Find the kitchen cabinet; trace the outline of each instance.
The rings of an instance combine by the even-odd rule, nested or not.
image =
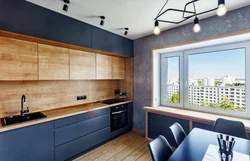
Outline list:
[[[109,32],[96,27],[92,27],[92,48],[95,49],[116,53],[126,56],[133,56],[133,41],[130,40],[126,38],[122,37],[118,35],[113,34]]]
[[[52,46],[48,45],[38,44],[39,65],[39,80],[69,80],[69,53],[68,49],[65,48]]]
[[[38,70],[37,51],[37,44],[35,43],[19,40],[8,38],[0,37],[0,80],[38,80]]]
[[[125,79],[125,58],[115,57],[113,57],[112,60],[112,78],[115,79]]]
[[[55,161],[61,161],[69,159],[80,153],[81,153],[103,142],[107,141],[110,137],[110,127],[108,127],[90,134],[72,141],[62,145],[55,148]]]
[[[31,126],[13,130],[5,132],[0,133],[0,160],[3,161],[53,161],[54,159],[54,127],[53,122],[48,122],[44,123]]]
[[[80,80],[91,79],[95,79],[96,77],[96,57],[94,53],[91,53],[82,51],[72,50],[71,49],[69,50],[70,54],[70,80]]]
[[[63,127],[55,130],[55,146],[61,145],[62,144],[73,140],[78,138],[89,134],[99,130],[110,126],[110,114],[98,117],[93,117],[93,118],[86,121],[78,122],[78,123]]]
[[[69,159],[97,145],[110,139],[110,108],[105,108],[103,109],[91,111],[91,115],[89,112],[57,120],[55,120],[55,144],[54,142],[55,150],[55,160],[60,161]]]
[[[99,79],[112,79],[112,56],[111,56],[96,54],[96,78]]]

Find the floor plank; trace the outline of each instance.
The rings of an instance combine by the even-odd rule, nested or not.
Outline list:
[[[148,143],[149,141],[147,140],[142,136],[132,131],[130,132],[125,134],[101,146],[85,154],[74,160],[75,161],[108,161],[106,160],[113,161],[123,161],[121,160],[127,161],[131,161],[135,160],[142,161],[150,161],[151,159],[150,153],[148,147]]]

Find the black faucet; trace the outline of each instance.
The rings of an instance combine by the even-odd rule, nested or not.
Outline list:
[[[26,102],[26,98],[25,95],[22,95],[21,100],[21,106],[20,115],[23,116],[24,116],[24,114],[29,112],[29,108],[27,106],[27,110],[24,110],[23,108],[23,104],[27,103]]]

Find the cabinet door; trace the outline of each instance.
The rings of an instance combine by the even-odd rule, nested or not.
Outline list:
[[[31,126],[13,130],[5,132],[0,133],[0,161],[53,161],[54,159],[54,131],[53,122],[46,122],[48,123],[44,123]]]
[[[111,58],[113,59],[112,62],[112,73],[113,79],[125,79],[125,58],[115,57]]]
[[[78,80],[91,79],[95,79],[96,77],[96,65],[95,54],[93,53],[85,52],[81,51],[73,50],[70,49],[70,79],[73,80]]]
[[[18,40],[8,38],[0,37],[0,80],[38,80],[37,51],[37,45],[38,44],[29,42]]]
[[[96,57],[96,69],[97,79],[112,79],[112,56],[101,55],[97,54]]]
[[[39,80],[69,80],[69,53],[68,49],[59,47],[52,46],[48,45],[38,44],[39,64]]]

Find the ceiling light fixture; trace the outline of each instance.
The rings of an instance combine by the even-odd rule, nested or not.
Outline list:
[[[201,0],[193,0],[186,3],[183,10],[172,8],[167,9],[163,11],[163,10],[168,2],[170,0],[167,0],[163,6],[154,20],[155,22],[154,33],[155,35],[159,35],[160,33],[159,22],[170,23],[175,24],[179,24],[193,17],[195,17],[195,18],[194,22],[198,22],[198,23],[195,23],[194,26],[193,30],[196,31],[201,30],[201,28],[199,24],[199,20],[198,17],[197,19],[198,15],[202,15],[207,13],[210,12],[217,10],[217,15],[220,16],[224,16],[227,11],[226,7],[225,6],[225,0],[218,0],[218,7],[214,8],[201,12],[198,13],[196,12],[195,3]],[[162,20],[161,18],[161,16],[169,12],[177,12],[182,13],[182,19],[179,21]],[[193,4],[193,10],[186,9],[191,7],[187,7],[192,4]]]
[[[67,12],[69,7],[68,4],[70,4],[70,0],[64,0],[65,5],[64,3],[63,8],[63,9],[66,13]]]
[[[127,35],[128,33],[129,28],[124,28],[125,30],[124,35]]]
[[[104,26],[104,24],[105,16],[100,16],[101,20],[100,25],[103,26]]]
[[[227,9],[225,5],[225,0],[218,0],[218,4],[217,15],[220,16],[224,16],[226,14],[227,10]]]

